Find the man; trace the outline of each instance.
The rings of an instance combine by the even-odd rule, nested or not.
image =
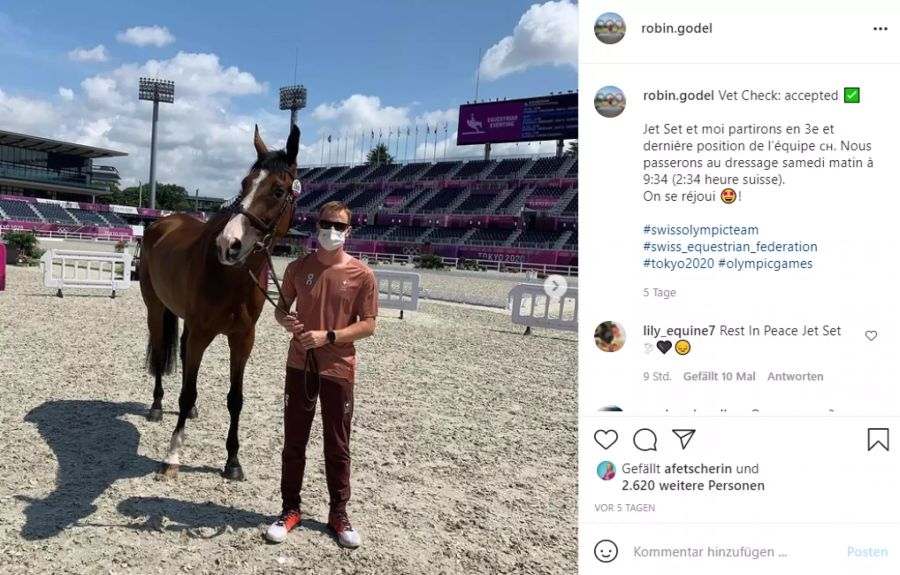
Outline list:
[[[287,359],[284,404],[284,447],[282,455],[282,513],[267,531],[268,540],[281,543],[301,521],[300,498],[306,458],[305,453],[316,408],[317,394],[321,403],[327,483],[330,497],[329,526],[342,546],[352,548],[360,546],[360,535],[353,529],[345,507],[350,497],[350,438],[355,370],[355,341],[375,334],[378,296],[376,279],[371,269],[342,250],[350,230],[351,211],[342,202],[328,202],[320,208],[316,231],[320,250],[289,263],[284,276],[281,309],[275,312],[276,319],[292,336]],[[285,314],[282,310],[288,310],[296,299],[296,312]]]

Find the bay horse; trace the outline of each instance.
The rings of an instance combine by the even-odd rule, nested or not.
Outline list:
[[[242,182],[240,195],[232,205],[217,212],[204,222],[188,214],[175,214],[159,219],[148,227],[144,236],[139,274],[142,296],[146,306],[149,332],[146,363],[148,371],[155,377],[153,400],[147,419],[154,422],[162,420],[163,374],[172,372],[178,350],[178,317],[185,321],[180,343],[182,375],[178,420],[160,474],[174,478],[178,473],[186,419],[196,416],[197,378],[204,352],[217,335],[226,335],[230,350],[230,390],[227,397],[230,425],[226,442],[227,458],[222,476],[232,480],[243,480],[244,476],[238,457],[239,444],[238,431],[243,399],[244,370],[255,341],[255,327],[267,297],[264,270],[275,242],[287,233],[292,222],[299,185],[296,179],[300,130],[293,125],[284,150],[269,151],[255,128],[254,141],[257,158]]]

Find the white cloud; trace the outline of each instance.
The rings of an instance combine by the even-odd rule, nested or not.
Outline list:
[[[3,119],[4,129],[22,133],[38,133],[49,134],[55,129],[62,118],[59,109],[51,103],[45,101],[9,95],[0,89],[0,115]]]
[[[159,47],[165,46],[174,42],[175,38],[166,27],[154,26],[137,26],[128,29],[123,32],[119,32],[116,37],[118,41],[139,46],[153,45]]]
[[[506,36],[486,51],[480,65],[480,73],[485,80],[494,80],[513,73],[520,72],[530,67],[545,64],[577,66],[578,22],[578,7],[568,0],[561,0],[532,5],[521,18],[510,36]]]
[[[157,176],[160,182],[181,184],[190,190],[201,188],[201,194],[225,197],[235,196],[240,180],[255,159],[252,137],[254,123],[258,123],[266,141],[273,148],[283,148],[287,135],[287,122],[283,115],[262,111],[249,116],[235,112],[235,97],[267,93],[268,87],[250,74],[235,67],[222,66],[216,55],[180,53],[170,59],[126,65],[85,78],[77,88],[60,87],[52,99],[27,97],[0,91],[0,117],[4,118],[4,129],[128,152],[128,157],[97,160],[119,167],[125,186],[148,180],[152,103],[137,101],[138,77],[158,75],[176,81],[176,100],[174,104],[160,104]]]
[[[104,62],[108,61],[108,54],[104,45],[100,44],[91,49],[77,48],[74,49],[69,52],[68,56],[71,61],[81,61]]]
[[[321,104],[313,110],[312,117],[323,122],[329,122],[337,125],[340,129],[352,130],[373,129],[398,127],[409,123],[409,108],[403,107],[381,106],[380,97],[355,94],[338,103]]]

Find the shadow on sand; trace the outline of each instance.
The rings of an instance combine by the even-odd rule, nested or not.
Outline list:
[[[141,531],[158,531],[175,532],[188,531],[192,537],[211,539],[224,534],[229,526],[231,529],[258,528],[260,538],[265,540],[264,528],[276,517],[232,507],[223,506],[209,502],[201,504],[162,497],[133,497],[121,502],[117,508],[122,515],[141,521],[126,527]],[[319,533],[337,542],[337,538],[327,525],[319,520],[304,516],[302,522],[302,529]]]
[[[144,519],[143,523],[130,526],[130,528],[149,531],[163,529],[162,519],[165,518],[170,524],[165,524],[164,531],[177,531],[203,529],[216,530],[211,536],[217,536],[224,533],[226,526],[235,529],[260,527],[272,521],[273,516],[215,504],[210,502],[198,503],[162,497],[132,497],[121,502],[116,509],[123,515],[136,519]]]
[[[125,415],[146,416],[146,406],[138,403],[117,403],[95,400],[61,400],[44,403],[26,414],[25,421],[36,425],[41,436],[53,452],[58,464],[55,490],[41,500],[19,495],[18,499],[29,503],[25,510],[26,522],[20,534],[27,540],[39,540],[53,537],[96,511],[95,500],[117,480],[146,476],[155,472],[160,462],[138,454],[140,434],[135,425],[120,418]],[[219,473],[219,469],[182,467],[182,471]]]

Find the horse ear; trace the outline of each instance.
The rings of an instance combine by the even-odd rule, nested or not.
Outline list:
[[[268,152],[267,148],[265,144],[262,140],[259,133],[258,126],[259,125],[255,125],[254,141],[254,145],[256,149],[259,158],[261,158]]]
[[[286,149],[286,153],[289,159],[295,164],[297,159],[299,146],[300,135],[300,131],[296,124],[292,125],[290,134],[287,141]]]

